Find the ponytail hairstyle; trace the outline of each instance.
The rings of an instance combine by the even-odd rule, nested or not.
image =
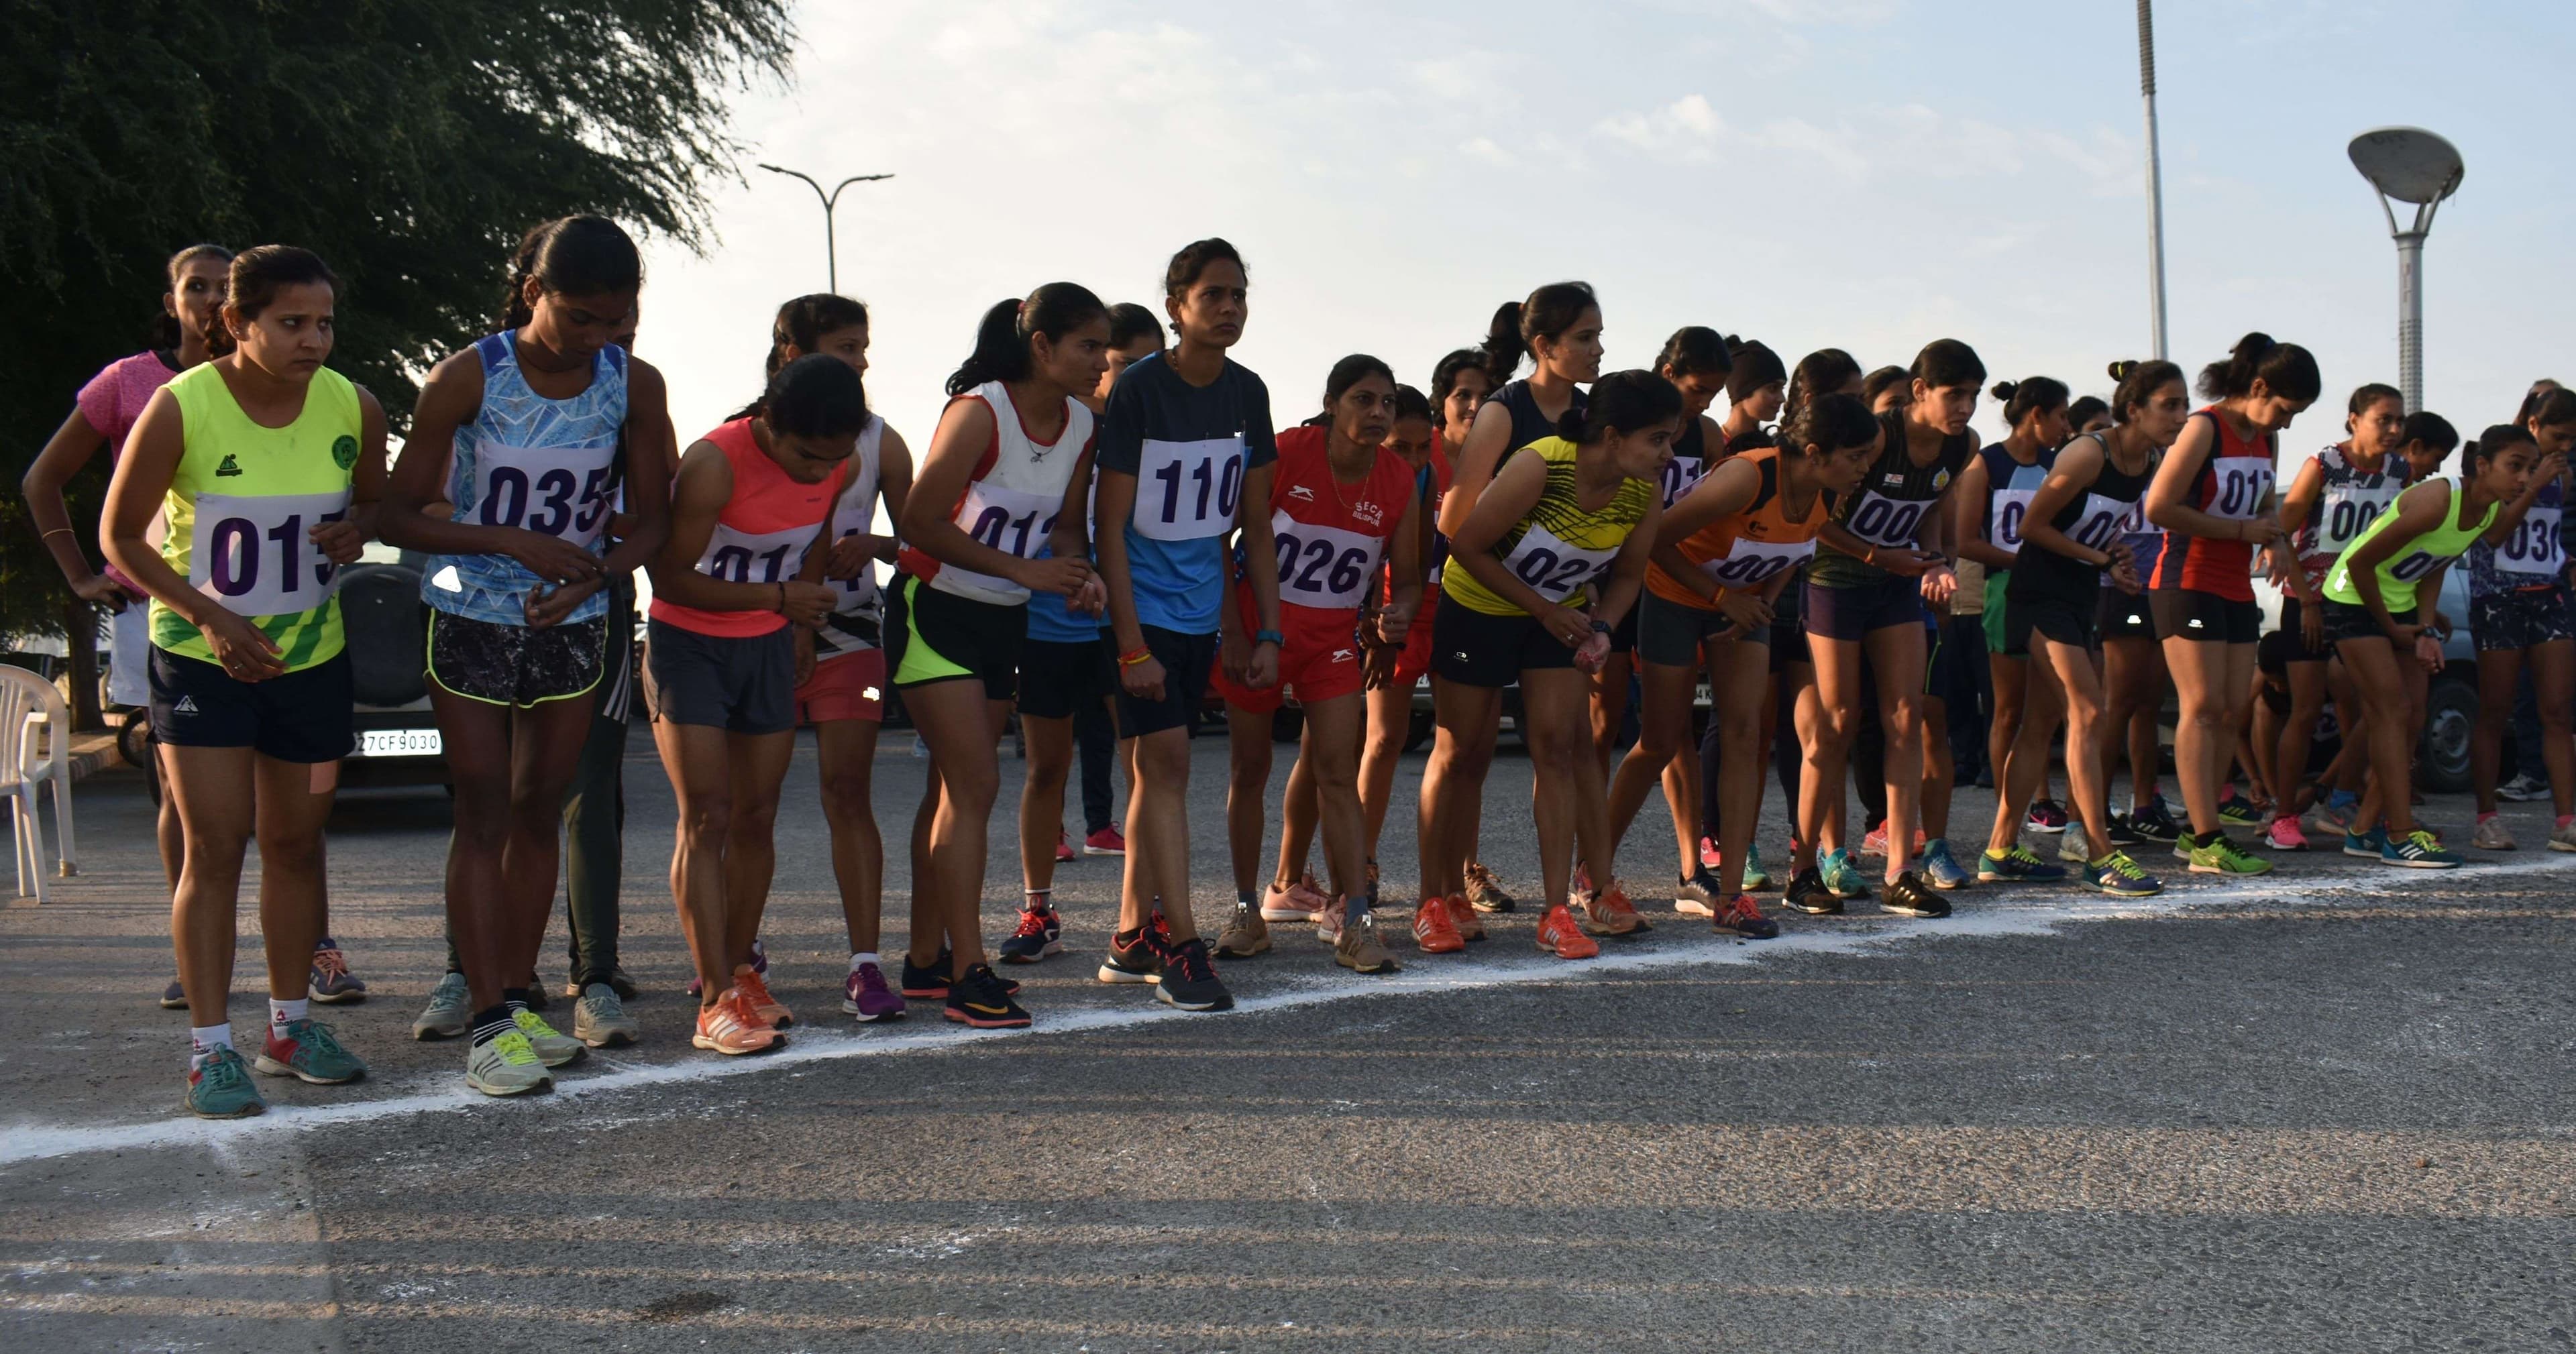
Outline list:
[[[1784,394],[1784,416],[1815,397],[1820,392],[1835,393],[1862,375],[1863,369],[1849,353],[1839,348],[1828,348],[1815,351],[1802,358],[1790,378]]]
[[[2068,416],[2070,428],[2079,430],[2087,423],[2110,412],[2110,404],[2100,396],[2088,395],[2074,399],[2068,407]]]
[[[1160,319],[1145,307],[1132,302],[1117,304],[1109,308],[1110,326],[1110,347],[1114,350],[1122,350],[1141,338],[1152,336],[1158,352],[1168,344]]]
[[[596,215],[574,215],[547,221],[529,230],[514,253],[507,292],[497,328],[510,332],[530,324],[534,313],[526,298],[526,282],[534,277],[545,294],[577,296],[632,293],[643,285],[640,252],[625,231],[610,220]]]
[[[1432,402],[1422,391],[1409,385],[1397,384],[1393,398],[1394,420],[1419,419],[1433,424],[1436,428],[1439,421],[1435,415]]]
[[[2536,445],[2536,441],[2527,427],[2521,424],[2499,424],[2490,426],[2480,437],[2466,443],[2466,460],[2470,470],[2482,465],[2515,445]],[[2415,416],[2438,417],[2426,415],[2410,416],[2410,427]]]
[[[2108,374],[2117,384],[2111,402],[2113,417],[2119,424],[2132,422],[2132,411],[2146,405],[2165,384],[2184,381],[2184,372],[2177,364],[2161,359],[2146,360],[2124,360],[2111,363],[2107,369]]]
[[[2199,388],[2203,396],[2215,401],[2246,396],[2258,378],[2273,395],[2295,401],[2313,401],[2321,392],[2321,378],[2313,356],[2300,345],[2281,343],[2260,332],[2250,332],[2238,341],[2227,359],[2209,364],[2199,375]]]
[[[1223,238],[1211,237],[1190,243],[1174,254],[1167,265],[1165,289],[1166,300],[1178,300],[1198,281],[1208,267],[1219,261],[1232,261],[1248,277],[1248,270],[1236,248]]]
[[[1030,340],[1040,334],[1056,339],[1107,315],[1108,307],[1086,288],[1066,281],[1041,285],[1024,300],[1007,299],[991,305],[978,325],[974,349],[945,383],[950,396],[963,396],[985,383],[1024,380],[1031,372]]]
[[[1881,425],[1865,399],[1836,391],[1814,398],[1788,411],[1781,423],[1779,445],[1803,457],[1811,444],[1825,454],[1867,444],[1879,435]]]
[[[2071,392],[2064,383],[2044,376],[2034,376],[2018,382],[2004,381],[1994,386],[1991,393],[2003,406],[2003,416],[2008,426],[2016,426],[2031,413],[2066,407]]]
[[[1463,348],[1454,350],[1443,356],[1435,366],[1428,398],[1436,405],[1444,404],[1456,387],[1460,376],[1469,369],[1487,373],[1489,386],[1495,383],[1487,367],[1487,356],[1481,349]]]
[[[255,320],[275,300],[279,290],[291,285],[316,284],[338,287],[338,278],[319,256],[301,247],[285,245],[261,245],[243,251],[229,261],[227,304],[210,315],[206,336],[210,357],[231,353],[237,346],[223,318],[227,312],[239,314],[244,320]]]
[[[1727,384],[1730,403],[1742,403],[1766,385],[1785,383],[1788,373],[1781,359],[1766,345],[1758,341],[1740,341],[1730,337],[1728,343],[1732,365]]]
[[[1903,366],[1888,365],[1872,371],[1865,377],[1861,399],[1872,406],[1892,388],[1908,387],[1900,393],[1900,399],[1910,399],[1911,373]]]
[[[1547,284],[1532,292],[1524,302],[1506,302],[1495,311],[1481,347],[1485,366],[1498,386],[1512,378],[1524,356],[1535,356],[1537,340],[1556,338],[1574,327],[1586,310],[1598,310],[1597,297],[1589,284],[1575,280]]]
[[[213,259],[228,264],[235,257],[230,249],[211,243],[198,243],[182,249],[170,257],[165,266],[165,296],[169,297],[174,310],[184,273],[198,259]],[[155,350],[170,350],[179,347],[184,338],[179,317],[166,309],[155,316],[148,329],[145,346]]]
[[[2384,383],[2372,382],[2355,388],[2348,402],[2348,417],[2358,417],[2382,401],[2399,401],[2402,410],[2404,397],[2401,391]]]
[[[781,305],[773,321],[772,342],[764,361],[764,386],[789,361],[788,352],[791,347],[801,354],[815,354],[824,336],[845,328],[868,326],[870,320],[864,303],[829,292],[799,296]],[[735,419],[757,416],[763,412],[765,394],[731,416]]]
[[[1380,359],[1366,354],[1351,354],[1337,361],[1328,374],[1323,394],[1323,410],[1327,422],[1333,405],[1356,384],[1372,375],[1384,376],[1391,386],[1395,384],[1395,377],[1390,367]]]
[[[870,418],[862,381],[855,368],[837,358],[818,353],[801,356],[774,372],[761,402],[761,418],[773,432],[813,439],[855,437],[865,430]]]
[[[1908,371],[1913,378],[1922,381],[1927,388],[1938,389],[1960,386],[1982,386],[1988,373],[1973,348],[1959,340],[1943,338],[1934,341],[1920,350]]]
[[[1627,435],[1661,422],[1677,422],[1684,406],[1677,386],[1656,372],[1633,369],[1606,374],[1594,383],[1584,404],[1570,409],[1557,423],[1556,435],[1578,445],[1601,441],[1612,431]]]
[[[2443,416],[2427,411],[2418,411],[2407,416],[2401,432],[2400,447],[2415,442],[2436,449],[2446,456],[2460,444],[2459,433]],[[2498,428],[2490,428],[2481,441],[2492,441],[2500,435]],[[2525,430],[2520,440],[2533,440]]]
[[[2544,389],[2536,388],[2525,398],[2514,421],[2529,428],[2551,427],[2576,422],[2576,392],[2553,384]]]
[[[1695,375],[1723,379],[1731,373],[1733,363],[1724,337],[1711,328],[1693,325],[1676,330],[1667,340],[1653,366],[1659,373],[1669,371],[1675,377]]]

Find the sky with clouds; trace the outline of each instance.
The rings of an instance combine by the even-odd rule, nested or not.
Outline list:
[[[1656,0],[1610,5],[1356,3],[1152,5],[1124,0],[818,0],[801,6],[795,83],[745,92],[735,107],[745,181],[719,192],[706,255],[651,241],[641,353],[668,373],[684,442],[755,394],[775,304],[825,283],[821,213],[810,189],[752,167],[766,159],[824,179],[889,171],[895,179],[849,188],[839,211],[840,289],[873,307],[871,399],[921,449],[983,308],[1056,278],[1155,306],[1163,262],[1182,242],[1215,233],[1241,247],[1253,282],[1251,321],[1235,356],[1266,378],[1283,422],[1305,415],[1336,357],[1371,351],[1418,385],[1442,352],[1477,340],[1496,304],[1563,277],[1593,282],[1603,300],[1612,367],[1646,364],[1672,328],[1696,322],[1764,340],[1788,357],[1833,344],[1876,367],[1946,335],[1973,343],[1997,378],[2044,373],[2107,394],[2104,363],[2148,350],[2141,123],[2134,6],[2124,0]],[[2469,434],[2505,416],[2533,376],[2575,377],[2564,321],[2576,284],[2567,225],[2576,198],[2563,60],[2576,46],[2576,5],[2348,0],[2164,0],[2157,13],[2172,355],[2195,368],[2256,327],[2316,350],[2329,395],[2284,441],[2297,451],[2341,435],[2340,393],[2396,374],[2394,252],[2374,197],[2344,156],[2353,133],[2386,123],[2430,126],[2462,148],[2468,175],[2434,229],[2427,262],[2426,402]]]

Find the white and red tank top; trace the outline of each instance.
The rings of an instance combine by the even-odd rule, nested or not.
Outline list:
[[[1024,560],[1040,556],[1054,528],[1077,461],[1093,444],[1094,422],[1091,410],[1069,397],[1064,400],[1066,423],[1052,442],[1038,442],[1002,382],[985,383],[957,399],[982,401],[991,410],[995,432],[951,515],[957,526],[980,543]],[[996,605],[1024,605],[1029,591],[1012,581],[946,564],[907,544],[898,556],[898,568],[940,591]]]

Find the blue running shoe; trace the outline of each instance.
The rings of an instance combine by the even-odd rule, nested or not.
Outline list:
[[[1837,849],[1824,853],[1817,862],[1821,880],[1827,889],[1839,899],[1867,899],[1872,896],[1866,880],[1847,851]]]
[[[365,1065],[338,1043],[329,1024],[308,1017],[271,1028],[254,1064],[261,1073],[278,1076],[293,1076],[309,1084],[332,1085],[356,1080],[365,1074]]]
[[[2458,853],[2449,850],[2429,831],[2420,828],[2402,838],[2383,840],[2380,859],[2383,864],[2408,868],[2431,869],[2457,868],[2464,860]]]
[[[2145,872],[2125,852],[2116,850],[2099,861],[2088,862],[2078,875],[2078,882],[2085,888],[2112,896],[2133,898],[2153,896],[2163,891],[2160,881]]]
[[[252,1082],[244,1061],[231,1047],[215,1048],[187,1074],[186,1108],[201,1118],[236,1118],[262,1114],[267,1106]]]
[[[2388,842],[2384,827],[2374,826],[2365,833],[2358,833],[2347,830],[2344,837],[2342,849],[2344,855],[2376,861],[2382,859]]]
[[[1928,842],[1922,855],[1921,867],[1928,880],[1935,888],[1947,891],[1965,887],[1970,883],[1969,874],[1954,859],[1945,839],[1937,838]]]
[[[2026,847],[2017,843],[2009,852],[2001,854],[1990,851],[1982,852],[1977,877],[1982,882],[2012,882],[2029,883],[2060,882],[2066,878],[2067,872],[2062,866],[2048,863]]]

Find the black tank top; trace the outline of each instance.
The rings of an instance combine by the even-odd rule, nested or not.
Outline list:
[[[2120,537],[2152,480],[2157,459],[2151,456],[2145,469],[2134,475],[2119,471],[2106,440],[2093,433],[2087,438],[2101,443],[2103,462],[2098,476],[2086,493],[2062,509],[2051,521],[2056,530],[2085,548],[2107,551]],[[2026,540],[2006,583],[2006,599],[2043,599],[2089,608],[2102,585],[2105,569]]]
[[[1505,453],[1514,452],[1540,439],[1556,435],[1557,421],[1546,416],[1540,409],[1526,378],[1508,382],[1491,398],[1503,406],[1511,417],[1511,434]],[[1577,387],[1569,408],[1570,412],[1579,413],[1586,408],[1586,393]]]

